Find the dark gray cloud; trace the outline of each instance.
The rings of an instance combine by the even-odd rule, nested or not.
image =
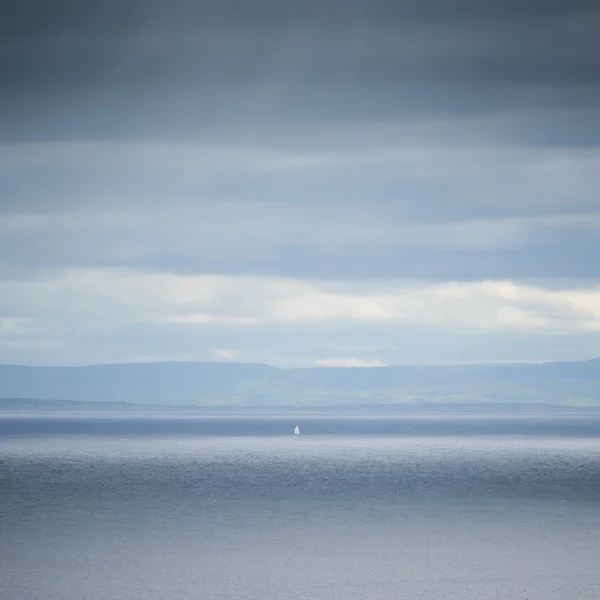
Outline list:
[[[39,0],[24,0],[3,4],[2,33],[17,35],[101,31],[108,33],[128,31],[137,24],[151,22],[156,26],[194,27],[204,24],[246,23],[273,24],[282,22],[337,23],[357,20],[361,23],[399,21],[479,22],[521,19],[525,20],[561,17],[598,10],[594,0],[573,0],[568,3],[557,0],[455,0],[448,2],[441,0],[406,0],[400,3],[389,0],[331,0],[281,3],[276,0],[240,0],[223,2],[215,0],[109,0],[83,5],[75,0],[59,0],[49,3]]]
[[[8,4],[0,26],[0,84],[3,90],[1,130],[7,138],[49,137],[60,139],[165,135],[202,135],[235,124],[276,122],[294,117],[318,120],[409,118],[422,114],[455,114],[557,108],[564,110],[597,109],[600,105],[600,43],[596,34],[600,26],[600,12],[596,2],[441,2],[361,2],[121,2],[117,3],[29,2]]]

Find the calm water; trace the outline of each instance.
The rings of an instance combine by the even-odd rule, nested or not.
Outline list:
[[[499,417],[417,417],[361,418],[217,417],[57,416],[41,418],[0,415],[0,597],[13,600],[240,599],[493,599],[564,600],[568,598],[600,599],[600,418],[593,416]],[[304,434],[296,439],[291,433],[298,422]]]

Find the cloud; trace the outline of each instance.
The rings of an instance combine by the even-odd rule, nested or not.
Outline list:
[[[340,345],[335,347],[336,351],[347,353],[358,352],[363,352],[370,353],[377,352],[383,349],[390,350],[388,349],[393,349],[393,346],[386,346],[385,344],[373,345],[362,345]]]
[[[367,146],[342,144],[340,139],[323,140],[320,148],[279,145],[231,146],[168,143],[130,144],[63,144],[5,145],[0,147],[0,170],[10,191],[0,203],[0,272],[97,267],[141,268],[166,272],[318,278],[342,278],[515,279],[563,276],[598,278],[598,263],[587,258],[599,250],[597,189],[600,184],[600,155],[596,149],[575,150],[469,145],[454,147],[447,141],[386,140],[379,134]]]
[[[407,221],[418,221],[534,217],[590,211],[599,208],[594,191],[599,184],[600,151],[596,148],[529,147],[518,143],[498,143],[485,128],[480,137],[463,136],[470,123],[463,123],[446,132],[443,122],[426,123],[349,124],[343,131],[326,125],[307,142],[290,135],[271,140],[265,135],[259,139],[186,144],[162,142],[0,144],[0,169],[7,193],[0,204],[0,211],[6,215],[22,214],[37,215],[60,213],[64,216],[86,213],[140,215],[162,210],[176,220],[178,211],[202,210],[216,203],[279,206],[316,206],[393,208]]]
[[[504,281],[433,283],[393,281],[382,282],[306,281],[275,277],[183,276],[103,269],[99,270],[75,270],[53,279],[23,282],[0,282],[0,294],[7,309],[19,319],[32,319],[69,327],[79,326],[88,329],[117,328],[131,322],[154,323],[186,328],[212,326],[253,328],[280,324],[290,326],[314,323],[419,324],[453,330],[514,331],[594,331],[600,329],[600,288],[574,289],[547,289]]]
[[[32,320],[27,318],[13,317],[4,317],[0,316],[0,336],[6,336],[19,335],[25,333]]]
[[[237,2],[225,9],[219,2],[128,2],[127,18],[117,3],[90,1],[84,15],[72,2],[53,3],[51,12],[46,3],[32,0],[7,7],[0,31],[0,51],[11,59],[0,72],[3,94],[0,128],[11,139],[123,139],[156,137],[203,138],[255,126],[262,133],[299,119],[309,122],[315,130],[323,121],[409,119],[426,115],[454,115],[527,111],[531,117],[548,108],[568,111],[566,126],[546,117],[544,134],[582,143],[599,131],[591,121],[588,128],[577,127],[577,110],[598,108],[599,10],[593,0],[566,3],[550,2],[459,2],[450,7],[444,2],[329,1],[321,2]]]
[[[219,360],[231,361],[236,359],[238,357],[238,353],[236,350],[228,349],[216,349],[214,353],[216,358]]]
[[[320,367],[374,367],[387,366],[383,362],[376,360],[365,360],[358,358],[325,358],[313,361],[313,365]]]
[[[1,280],[0,295],[3,318],[0,336],[0,362],[35,364],[81,364],[151,360],[244,360],[290,367],[308,366],[324,360],[370,364],[442,363],[584,359],[597,355],[600,344],[600,287],[531,286],[510,281],[436,282],[401,280],[369,281],[307,280],[273,277],[175,275],[116,269],[85,269],[58,273],[37,279]]]

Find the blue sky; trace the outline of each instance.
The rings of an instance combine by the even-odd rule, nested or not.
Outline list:
[[[33,1],[10,5],[0,27],[0,104],[0,363],[79,364],[141,360],[241,360],[286,366],[525,361],[586,358],[600,355],[600,86],[599,9],[596,2],[365,2],[128,2],[52,3]]]

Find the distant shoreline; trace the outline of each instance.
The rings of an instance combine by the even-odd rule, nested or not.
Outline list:
[[[145,414],[236,415],[303,414],[361,415],[460,414],[464,415],[493,414],[600,414],[600,406],[573,406],[544,403],[449,403],[419,402],[399,404],[344,404],[316,406],[307,404],[298,406],[284,405],[191,405],[147,404],[128,402],[73,401],[24,398],[0,398],[0,415],[15,414],[43,415],[48,414],[106,414],[115,413],[124,414],[131,413],[141,415]]]
[[[207,410],[278,410],[413,411],[495,411],[588,411],[600,406],[600,358],[585,361],[546,363],[530,365],[484,365],[433,367],[400,367],[279,369],[266,365],[243,363],[153,363],[106,365],[87,367],[25,367],[0,365],[0,400],[0,409],[15,408],[50,409],[50,401],[72,411],[96,403],[94,409],[138,410],[139,405],[153,406],[190,407]]]

